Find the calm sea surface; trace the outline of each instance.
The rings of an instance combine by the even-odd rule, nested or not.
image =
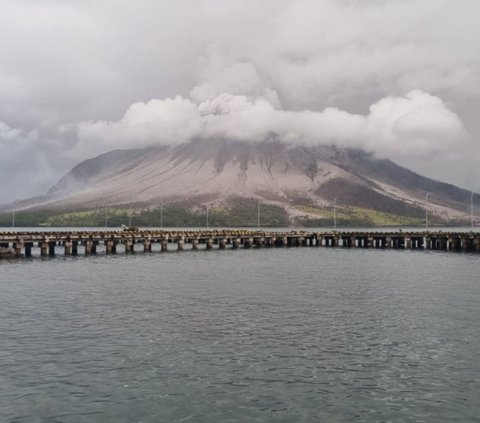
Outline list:
[[[302,248],[225,251],[195,251],[108,256],[0,261],[0,422],[6,422],[335,422],[472,422],[480,420],[480,259],[478,255],[416,251],[345,250],[344,249]]]

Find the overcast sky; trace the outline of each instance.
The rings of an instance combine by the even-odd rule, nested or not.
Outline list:
[[[480,2],[477,0],[48,0],[0,0],[0,203],[43,193],[77,162],[113,149],[185,142],[194,137],[220,137],[260,141],[273,132],[287,142],[310,144],[336,144],[363,148],[432,177],[480,191]]]

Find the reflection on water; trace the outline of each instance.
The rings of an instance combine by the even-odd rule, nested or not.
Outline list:
[[[478,255],[426,252],[302,248],[148,254],[26,260],[0,263],[0,422],[234,422],[393,421],[477,421],[480,411],[480,281],[480,263]]]

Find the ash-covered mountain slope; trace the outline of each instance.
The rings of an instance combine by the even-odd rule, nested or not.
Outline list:
[[[253,143],[218,140],[198,140],[173,147],[152,147],[141,149],[112,151],[81,163],[49,190],[47,198],[50,205],[70,208],[133,203],[155,204],[188,200],[192,205],[215,201],[220,202],[232,197],[249,197],[291,206],[297,204],[311,204],[321,207],[329,207],[336,196],[338,205],[365,208],[402,215],[422,215],[425,205],[425,193],[429,193],[431,211],[448,218],[466,215],[470,193],[460,188],[421,176],[388,160],[380,159],[362,151],[325,146],[295,146],[274,142]]]

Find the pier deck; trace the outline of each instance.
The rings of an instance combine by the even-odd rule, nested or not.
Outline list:
[[[0,232],[0,258],[31,257],[33,249],[38,248],[40,256],[52,256],[56,254],[73,255],[90,255],[99,253],[112,254],[123,252],[127,254],[141,251],[150,252],[155,245],[161,253],[174,249],[180,251],[187,249],[197,250],[201,248],[208,250],[215,248],[221,249],[289,247],[326,247],[392,249],[421,249],[432,250],[480,252],[480,232],[444,232],[440,231],[408,232],[323,231],[319,232],[299,231],[282,232],[276,231],[224,230],[138,230],[134,231],[124,230],[97,230],[99,231],[37,232]]]

